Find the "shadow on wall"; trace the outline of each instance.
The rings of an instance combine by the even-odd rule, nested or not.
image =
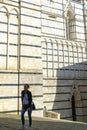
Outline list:
[[[52,110],[61,114],[61,118],[65,119],[74,120],[82,121],[87,122],[87,104],[86,106],[87,102],[87,62],[82,62],[84,63],[79,63],[62,68],[58,69],[57,72],[57,86],[55,86],[56,88],[56,95],[54,101]],[[73,95],[74,99],[73,101],[72,97]],[[55,80],[56,82],[56,79]]]

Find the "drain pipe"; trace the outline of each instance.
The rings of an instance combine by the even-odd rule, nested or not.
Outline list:
[[[19,9],[18,22],[18,97],[17,108],[17,112],[19,116],[20,109],[19,111],[19,107],[20,93],[20,50],[21,36],[21,0],[19,0]]]

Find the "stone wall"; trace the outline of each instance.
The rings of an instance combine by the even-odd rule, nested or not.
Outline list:
[[[25,83],[29,83],[30,85],[30,91],[31,89],[33,95],[33,99],[36,105],[37,110],[32,113],[37,116],[42,116],[43,102],[42,80],[42,71],[41,50],[41,43],[40,39],[41,35],[41,22],[40,24],[41,18],[40,5],[40,1],[20,1],[20,2],[16,0],[14,1],[7,0],[5,1],[0,3],[0,17],[2,18],[0,21],[0,78],[1,76],[0,83],[0,93],[1,91],[0,98],[1,105],[0,110],[0,112],[8,112],[13,113],[22,111],[21,110],[21,100],[20,96],[22,90]]]
[[[76,101],[76,114],[77,120],[83,121],[87,121],[87,108],[85,104],[87,104],[87,84],[86,80],[87,72],[87,65],[86,60],[87,60],[86,35],[86,26],[87,20],[84,10],[84,6],[86,9],[86,3],[72,1],[70,2],[66,0],[57,0],[52,1],[44,0],[19,0],[21,1],[16,0],[12,1],[13,0],[4,0],[0,2],[0,61],[0,112],[8,112],[13,113],[17,112],[21,110],[21,101],[20,94],[24,84],[29,82],[30,86],[30,89],[33,95],[33,99],[36,105],[37,110],[33,112],[33,115],[42,116],[43,107],[46,106],[48,111],[55,111],[61,114],[61,118],[66,119],[72,119],[72,114],[71,97],[74,92],[78,92],[80,96],[79,101]],[[73,90],[74,88],[75,85],[75,91]]]

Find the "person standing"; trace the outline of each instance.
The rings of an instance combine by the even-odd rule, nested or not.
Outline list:
[[[21,116],[22,126],[21,130],[24,130],[25,128],[25,120],[24,115],[27,110],[28,112],[29,125],[28,130],[31,130],[32,120],[32,104],[31,106],[32,100],[32,95],[31,91],[27,90],[31,87],[27,84],[24,85],[24,90],[21,91],[22,107]]]

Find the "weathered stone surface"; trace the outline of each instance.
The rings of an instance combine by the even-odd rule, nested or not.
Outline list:
[[[63,120],[52,119],[42,118],[33,117],[33,122],[32,129],[35,130],[87,130],[87,124],[82,122],[75,122]],[[0,130],[15,130],[13,129],[18,130],[20,127],[21,129],[21,123],[20,116],[15,115],[11,115],[5,114],[4,115],[0,114]],[[28,120],[26,116],[26,127],[28,127]]]

